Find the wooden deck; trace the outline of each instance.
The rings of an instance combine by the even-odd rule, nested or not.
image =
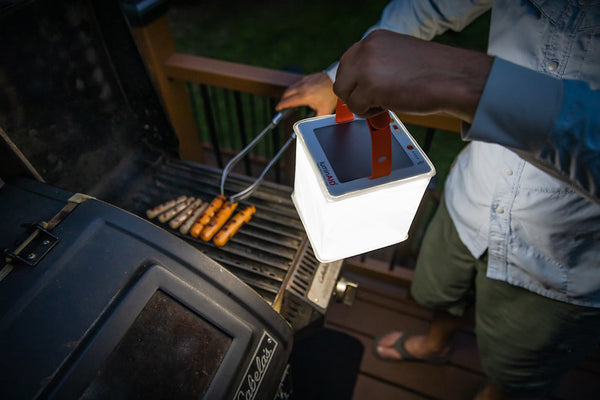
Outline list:
[[[389,399],[433,399],[458,400],[471,399],[485,379],[478,356],[472,324],[459,333],[451,362],[444,366],[410,362],[387,362],[377,359],[373,354],[371,348],[373,338],[380,333],[395,329],[422,332],[426,330],[431,313],[414,302],[408,294],[407,281],[401,277],[383,280],[373,276],[368,269],[346,268],[345,276],[360,283],[356,300],[352,306],[337,303],[332,306],[326,317],[326,327],[346,333],[359,340],[365,346],[354,389],[353,400],[372,399],[384,400]],[[600,352],[595,352],[576,370],[571,372],[563,383],[554,399],[574,400],[579,399],[600,399]]]

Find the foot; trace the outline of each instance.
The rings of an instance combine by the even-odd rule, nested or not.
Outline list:
[[[406,358],[411,361],[421,361],[443,360],[448,357],[451,351],[451,346],[447,346],[441,347],[432,345],[426,342],[426,335],[414,335],[408,336],[404,342],[404,348],[406,352],[411,357],[403,357],[396,348],[398,340],[402,338],[403,332],[395,331],[383,336],[376,345],[376,352],[381,358],[393,360],[402,360]]]
[[[475,395],[474,400],[507,400],[511,398],[498,387],[492,384],[487,384]]]

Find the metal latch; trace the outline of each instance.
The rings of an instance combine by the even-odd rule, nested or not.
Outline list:
[[[337,281],[335,289],[334,294],[336,301],[341,302],[347,305],[351,305],[354,303],[358,289],[358,283],[350,280],[343,276]]]
[[[55,227],[80,204],[91,198],[91,197],[80,193],[76,193],[68,199],[67,204],[48,222],[42,222],[34,225],[35,230],[30,234],[28,238],[13,250],[5,249],[4,252],[6,265],[0,270],[0,281],[4,279],[13,269],[15,260],[25,264],[31,267],[35,267],[43,258],[59,241],[58,237],[49,232]]]
[[[35,229],[28,238],[13,251],[5,250],[5,255],[7,263],[12,263],[17,260],[31,267],[35,267],[43,258],[59,241],[59,238],[48,232],[40,223],[33,226]]]

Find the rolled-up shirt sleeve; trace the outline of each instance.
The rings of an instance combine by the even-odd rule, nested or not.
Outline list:
[[[429,40],[447,30],[460,31],[476,18],[491,8],[493,2],[489,0],[414,0],[410,1],[404,0],[393,0],[386,6],[379,21],[367,30],[364,36],[377,29],[384,29],[413,36],[422,39]]]
[[[468,140],[477,140],[496,143],[507,147],[518,153],[524,159],[570,185],[576,190],[594,201],[600,203],[600,91],[591,89],[586,82],[571,80],[560,80],[500,59],[496,57],[475,115],[472,125],[463,131],[463,139]]]

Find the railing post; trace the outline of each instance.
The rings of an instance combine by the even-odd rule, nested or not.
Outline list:
[[[164,14],[146,25],[133,27],[133,32],[137,43],[149,69],[156,86],[161,95],[166,110],[179,141],[179,147],[180,153],[184,159],[202,163],[204,160],[203,147],[199,138],[196,124],[188,93],[184,82],[170,79],[164,72],[164,61],[175,52],[174,45],[166,14]]]

